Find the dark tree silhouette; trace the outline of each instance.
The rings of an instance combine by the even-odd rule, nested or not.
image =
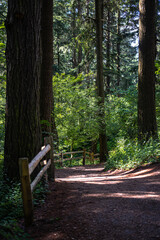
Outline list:
[[[6,21],[7,39],[6,55],[7,67],[7,79],[6,102],[6,119],[5,136],[4,159],[4,168],[7,175],[10,179],[19,178],[18,157],[28,157],[30,161],[40,149],[41,143],[40,111],[40,68],[41,64],[40,49],[40,35],[41,13],[41,0],[24,0],[18,1],[8,0],[8,13]]]
[[[155,26],[156,26],[155,21],[156,17],[155,10],[155,0],[149,1],[151,0],[140,0],[139,3],[140,18],[139,21],[139,66],[138,73],[139,77],[138,88],[138,137],[140,141],[147,141],[151,137],[157,138],[157,135],[156,113],[155,108],[155,57],[156,53]]]

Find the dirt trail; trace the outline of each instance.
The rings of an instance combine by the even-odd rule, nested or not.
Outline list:
[[[103,172],[103,165],[93,166],[67,168],[60,170],[56,170],[56,182],[50,184],[51,193],[48,196],[45,204],[42,208],[35,211],[35,223],[28,231],[35,240],[121,240],[160,240],[160,164],[153,164],[153,165],[142,167],[136,170],[126,171],[113,171]]]

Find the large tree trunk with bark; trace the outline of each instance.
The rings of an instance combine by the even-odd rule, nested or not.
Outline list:
[[[108,154],[107,149],[107,147],[106,128],[105,121],[104,100],[104,90],[103,71],[103,64],[102,45],[103,36],[102,31],[102,1],[100,0],[95,0],[96,20],[96,40],[97,46],[96,44],[97,52],[97,78],[96,80],[97,90],[99,101],[99,130],[100,150],[100,162],[105,162]]]
[[[42,7],[41,28],[41,32],[42,52],[42,56],[41,75],[41,79],[40,110],[42,133],[43,137],[47,136],[52,134],[54,142],[58,142],[58,136],[56,128],[55,120],[54,115],[54,103],[53,88],[52,84],[53,68],[53,0],[42,0]]]
[[[106,39],[107,43],[106,45],[107,53],[107,63],[106,65],[107,71],[106,84],[107,92],[111,91],[110,90],[110,83],[111,79],[109,69],[110,71],[110,62],[111,58],[110,60],[111,56],[110,58],[111,44],[111,35],[110,37],[111,33],[110,35],[111,28],[110,30],[111,26],[110,27],[111,23],[111,18],[110,14],[111,15],[110,9],[109,5],[110,7],[110,0],[108,0],[107,3],[108,7],[107,12],[107,30],[106,37],[107,35]]]
[[[139,3],[140,18],[139,23],[139,67],[138,72],[139,76],[138,89],[138,137],[140,141],[147,141],[151,137],[157,138],[157,126],[156,122],[155,103],[155,54],[156,50],[155,31],[155,0],[149,1],[151,0],[140,0]]]
[[[78,74],[81,73],[82,69],[81,70],[82,55],[82,48],[81,43],[78,43]],[[78,18],[81,25],[82,17],[82,5],[81,0],[78,0]]]
[[[120,32],[120,3],[118,2],[117,18],[117,41],[116,45],[117,51],[117,87],[121,86],[120,85],[120,41],[121,43],[120,37],[121,39]]]
[[[53,2],[52,0],[46,1],[47,0],[42,0],[42,10],[41,29],[41,33],[42,51],[42,55],[41,76],[41,82],[40,107],[40,111],[42,126],[42,131],[44,136],[48,135],[51,131],[51,116],[53,104],[53,98],[52,79],[52,75],[53,69],[52,71],[53,59]]]
[[[12,179],[19,178],[18,158],[23,157],[28,157],[30,161],[40,150],[41,142],[40,111],[40,68],[41,64],[40,37],[41,7],[41,0],[24,0],[18,1],[8,0],[8,13],[6,21],[7,39],[6,55],[7,67],[7,79],[6,102],[6,117],[5,136],[4,159],[4,168],[8,178]]]
[[[74,0],[72,8],[72,18],[71,22],[72,36],[74,40],[73,53],[72,61],[73,65],[72,65],[75,70],[77,67],[77,60],[76,45],[76,39],[75,41],[76,35],[76,9],[75,5],[76,3]],[[75,71],[75,75],[77,75],[76,70]]]

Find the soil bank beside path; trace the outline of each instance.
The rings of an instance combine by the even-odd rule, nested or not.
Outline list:
[[[42,207],[35,210],[34,215],[35,220],[34,225],[27,230],[34,240],[121,240],[160,240],[160,164],[152,164],[135,170],[125,171],[113,171],[103,172],[103,165],[80,167],[75,167],[56,170],[56,183],[50,183],[50,191],[45,203]]]

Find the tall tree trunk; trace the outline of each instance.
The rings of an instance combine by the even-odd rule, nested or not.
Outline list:
[[[6,53],[7,69],[6,105],[6,118],[5,135],[4,158],[4,168],[8,178],[10,179],[19,178],[18,158],[23,157],[28,157],[30,161],[40,150],[41,142],[40,111],[40,68],[41,64],[40,37],[41,9],[41,0],[24,0],[18,1],[8,0],[8,13],[6,21],[7,39]]]
[[[45,136],[51,133],[51,115],[53,108],[53,92],[52,83],[52,79],[53,51],[53,0],[42,0],[42,10],[41,29],[42,49],[42,55],[41,76],[41,80],[40,109],[42,125],[43,136]]]
[[[147,141],[151,137],[157,138],[156,112],[155,111],[155,53],[156,49],[155,38],[155,0],[152,1],[148,0],[140,0],[139,3],[140,18],[139,21],[139,64],[138,73],[139,77],[138,88],[138,137],[140,141]]]
[[[102,10],[101,12],[102,6],[102,1],[100,0],[95,0],[96,20],[96,33],[97,53],[97,77],[96,81],[97,89],[99,100],[99,130],[100,150],[100,162],[102,162],[106,161],[106,158],[108,154],[107,149],[107,144],[106,131],[105,120],[104,101],[104,91],[103,72],[103,65],[102,46],[102,38],[103,40],[102,31]]]
[[[108,93],[110,90],[110,73],[108,73],[110,69],[110,53],[111,45],[110,30],[110,25],[111,21],[110,14],[110,9],[108,6],[107,15],[107,65],[106,63],[107,70],[107,79],[105,80],[107,80],[106,84]],[[108,0],[108,2],[107,3],[109,7],[110,4],[110,0]]]
[[[82,66],[81,68],[82,56],[82,48],[81,43],[78,43],[78,74],[81,73],[82,69],[81,70]],[[82,14],[82,7],[81,0],[78,0],[78,16],[79,22],[81,22]]]
[[[57,62],[58,68],[58,72],[60,72],[60,46],[59,41],[60,43],[60,38],[61,37],[57,36],[57,41],[58,39],[57,46]]]
[[[42,50],[42,56],[41,77],[41,86],[40,105],[40,109],[42,125],[42,129],[43,137],[53,134],[54,136],[53,135],[54,142],[57,141],[57,134],[54,116],[53,112],[54,110],[53,89],[52,83],[53,69],[53,16],[53,0],[42,0],[42,11],[41,28]]]
[[[160,52],[158,46],[157,45],[159,44],[157,44],[160,40],[160,23],[159,25],[160,21],[160,16],[159,15],[160,9],[160,5],[159,0],[155,0],[156,2],[156,40],[155,38],[156,44],[156,58],[158,61],[160,54]]]
[[[72,11],[72,23],[71,21],[72,34],[74,41],[73,51],[73,55],[72,60],[74,70],[77,66],[77,61],[76,46],[76,42],[75,37],[76,39],[76,14],[75,5],[75,1],[73,2]]]
[[[86,74],[89,74],[90,68],[89,52],[89,49],[88,50],[87,48],[86,59]],[[90,0],[87,0],[87,4],[86,2],[87,6],[86,5],[87,10],[86,15],[87,16],[87,20],[89,20],[90,8]],[[88,87],[89,85],[89,77],[87,78],[88,82]],[[89,44],[88,43],[88,48],[89,48]]]
[[[90,9],[89,4],[90,6],[90,0],[87,0],[87,17],[89,18]]]
[[[120,37],[121,39],[120,32],[120,4],[118,4],[118,9],[117,16],[118,14],[117,19],[117,45],[116,43],[117,49],[117,85],[119,88],[120,82]]]

